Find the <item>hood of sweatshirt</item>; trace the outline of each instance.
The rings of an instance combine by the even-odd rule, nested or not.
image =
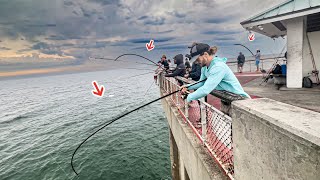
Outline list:
[[[178,64],[183,64],[183,55],[181,54],[176,55],[173,59],[176,60],[175,64],[180,65]]]

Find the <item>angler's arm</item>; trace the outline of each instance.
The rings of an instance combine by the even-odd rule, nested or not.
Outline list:
[[[170,74],[166,74],[165,77],[174,77],[180,74],[184,69],[176,68],[176,70],[174,72]]]
[[[204,85],[204,82],[201,82],[192,86],[188,87],[188,90],[192,90],[197,89]],[[201,72],[200,71],[201,75],[199,81],[201,81],[205,79],[204,72],[203,74],[202,69],[200,70]]]
[[[221,81],[225,75],[225,72],[223,68],[217,67],[212,71],[206,81],[205,81],[204,85],[199,88],[194,92],[188,95],[187,100],[189,102],[193,100],[197,100],[208,95],[211,91],[213,91],[216,87]]]

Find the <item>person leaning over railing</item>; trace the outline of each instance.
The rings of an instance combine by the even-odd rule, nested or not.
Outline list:
[[[183,55],[181,54],[176,55],[173,59],[174,59],[174,62],[177,66],[173,72],[165,75],[165,77],[172,77],[179,76],[184,77],[184,76],[186,73],[186,69],[185,65],[183,61]]]
[[[237,78],[231,70],[226,64],[227,58],[221,58],[215,56],[217,51],[217,47],[210,48],[210,46],[206,44],[199,43],[192,48],[193,56],[200,55],[198,60],[201,66],[202,66],[201,70],[201,74],[200,81],[207,79],[205,82],[202,82],[187,88],[184,86],[181,87],[182,93],[185,94],[187,93],[187,90],[191,90],[198,89],[187,96],[187,101],[190,102],[193,100],[197,100],[206,96],[215,89],[218,90],[225,90],[245,97],[250,99],[250,97],[243,89]]]

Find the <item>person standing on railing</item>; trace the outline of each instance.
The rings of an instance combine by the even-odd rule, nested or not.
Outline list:
[[[238,58],[237,57],[238,68],[238,72],[241,73],[242,73],[243,69],[243,66],[245,62],[245,56],[241,53],[243,52],[240,52]]]
[[[190,102],[193,100],[197,100],[206,96],[215,89],[218,90],[225,90],[229,92],[243,96],[247,98],[251,98],[243,89],[237,78],[231,70],[226,64],[227,59],[223,58],[215,57],[217,51],[217,47],[210,48],[210,46],[206,44],[199,43],[191,49],[193,56],[200,55],[198,60],[201,66],[202,66],[201,73],[200,81],[205,80],[207,81],[199,83],[188,88],[184,86],[181,87],[181,91],[185,94],[188,90],[192,90],[196,89],[197,90],[187,96],[187,101]]]
[[[260,60],[261,56],[260,51],[261,50],[257,49],[257,52],[255,56],[255,63],[257,68],[256,70],[258,73],[259,69]]]

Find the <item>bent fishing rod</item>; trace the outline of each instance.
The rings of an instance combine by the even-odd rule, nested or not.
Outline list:
[[[149,102],[138,107],[117,117],[108,122],[103,124],[99,126],[100,128],[98,129],[82,141],[75,150],[72,155],[71,160],[71,165],[72,169],[77,176],[79,175],[77,171],[75,169],[73,164],[73,160],[76,153],[83,144],[89,139],[93,136],[100,131],[113,123],[118,120],[138,110],[151,104],[160,100],[176,93],[182,90],[180,89],[178,90],[177,90],[161,97]],[[187,87],[186,88],[197,84],[201,82],[204,82],[206,79],[199,81],[188,85],[183,87]]]
[[[151,60],[150,59],[138,54],[130,53],[126,54],[123,54],[117,57],[114,61],[117,61],[120,57],[127,56],[135,56],[140,57],[156,65],[157,67],[158,65],[161,69],[166,70],[166,69],[161,66],[160,66],[155,62]]]
[[[115,59],[111,58],[97,57],[90,57],[91,59],[106,60],[111,61],[115,61]],[[119,61],[124,62],[129,62],[134,63],[147,65],[152,66],[156,66],[153,64],[139,62],[127,61],[123,60],[119,60]]]

